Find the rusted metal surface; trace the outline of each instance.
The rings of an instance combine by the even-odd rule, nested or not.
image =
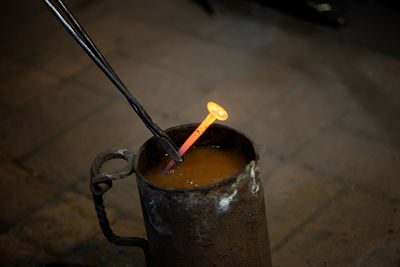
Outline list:
[[[164,156],[164,150],[154,137],[148,140],[140,149],[134,161],[134,168],[130,166],[125,169],[114,174],[103,174],[99,172],[101,166],[105,161],[117,157],[125,159],[129,165],[133,164],[133,156],[125,150],[118,150],[100,154],[93,164],[91,174],[91,187],[101,228],[109,241],[119,245],[128,245],[141,246],[145,251],[149,266],[271,266],[269,242],[262,182],[260,178],[259,157],[251,140],[243,134],[226,126],[215,124],[208,129],[196,142],[196,146],[218,146],[225,149],[232,149],[246,157],[249,163],[241,172],[212,185],[189,189],[176,189],[160,187],[149,182],[143,177],[142,173],[156,163]],[[147,236],[148,244],[143,240],[115,236],[109,226],[103,205],[102,196],[112,185],[112,180],[117,180],[129,175],[132,171],[136,172],[137,179]],[[168,129],[166,132],[176,145],[181,145],[199,124],[189,124]]]
[[[152,261],[152,265],[157,266],[271,266],[269,243],[262,182],[260,176],[259,156],[255,150],[253,144],[246,136],[228,127],[215,124],[196,142],[196,146],[218,146],[222,148],[233,149],[247,158],[250,162],[243,171],[214,185],[190,189],[167,189],[153,185],[143,178],[142,173],[153,164],[158,161],[164,152],[154,140],[150,140],[140,149],[135,162],[135,166],[147,236],[149,242]],[[173,141],[178,145],[182,144],[193,131],[197,125],[191,124],[170,129],[166,131]]]

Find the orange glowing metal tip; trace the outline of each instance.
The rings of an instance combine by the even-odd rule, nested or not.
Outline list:
[[[228,118],[228,114],[222,107],[217,104],[213,102],[208,102],[207,107],[209,114],[190,136],[180,148],[178,152],[181,157],[193,144],[204,132],[216,119],[221,120],[225,120]],[[169,171],[169,169],[176,163],[172,160],[171,160],[166,168],[163,173],[165,173]]]

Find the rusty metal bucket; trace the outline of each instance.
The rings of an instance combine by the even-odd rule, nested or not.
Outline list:
[[[100,225],[103,232],[109,241],[119,245],[143,247],[145,253],[148,266],[271,266],[268,232],[262,182],[260,178],[259,157],[251,140],[243,134],[231,128],[214,123],[196,142],[196,146],[220,146],[221,148],[232,149],[246,157],[249,163],[242,171],[215,184],[191,189],[176,189],[157,186],[146,180],[142,173],[163,156],[165,152],[154,138],[149,139],[139,150],[136,156],[125,150],[108,151],[99,155],[93,163],[91,171],[91,188]],[[112,180],[120,179],[132,173],[136,173],[147,236],[147,240],[141,238],[119,237],[113,234],[105,214],[102,196],[112,185]],[[182,144],[190,134],[194,131],[198,124],[190,124],[171,128],[166,131],[167,135],[178,145]],[[124,158],[128,163],[127,168],[115,173],[100,173],[101,166],[104,162],[114,158]]]

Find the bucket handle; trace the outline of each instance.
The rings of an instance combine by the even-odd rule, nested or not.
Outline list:
[[[135,156],[132,153],[125,149],[118,149],[116,150],[111,150],[103,152],[96,157],[92,164],[90,174],[90,190],[91,190],[98,219],[102,232],[109,242],[113,243],[120,246],[134,246],[142,248],[144,252],[147,264],[149,267],[150,257],[150,253],[148,241],[146,239],[138,237],[124,237],[115,235],[110,227],[109,221],[108,221],[103,201],[103,196],[112,186],[112,181],[122,179],[130,175],[135,172],[134,165]],[[106,162],[113,159],[117,159],[117,158],[125,160],[127,162],[127,166],[123,169],[112,173],[101,173],[100,170],[102,165]]]

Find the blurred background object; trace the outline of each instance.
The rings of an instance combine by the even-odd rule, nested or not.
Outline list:
[[[312,22],[320,23],[335,27],[339,27],[345,25],[347,21],[346,6],[349,1],[341,0],[246,0],[246,1],[269,6],[299,17]],[[228,2],[221,0],[194,0],[198,3],[211,15],[216,15],[220,13],[224,5],[229,5],[229,0]],[[358,0],[358,2],[368,4],[374,4],[374,2],[382,3],[398,11],[400,7],[400,2],[393,0],[378,0],[374,1],[370,0]],[[351,12],[348,15],[351,21]]]

